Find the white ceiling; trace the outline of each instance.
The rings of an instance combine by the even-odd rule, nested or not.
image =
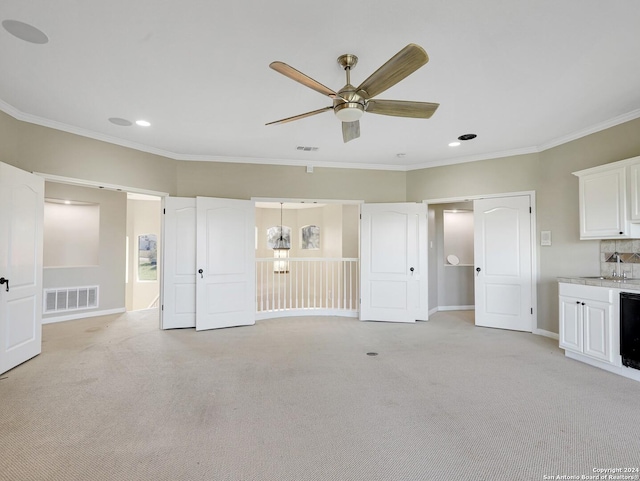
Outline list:
[[[252,1],[158,0],[4,0],[0,9],[0,20],[13,19],[33,25],[48,35],[49,43],[40,45],[24,42],[0,28],[0,108],[16,118],[180,159],[384,168],[402,170],[540,150],[640,116],[640,3],[636,0],[510,0],[453,0],[335,1],[310,2],[295,0]],[[331,105],[331,100],[269,69],[270,61],[281,60],[337,91],[346,82],[335,58],[344,53],[356,54],[360,59],[351,76],[355,86],[408,43],[420,44],[431,57],[428,64],[377,98],[436,102],[442,105],[431,119],[403,119],[365,113],[361,122],[362,137],[344,145],[339,120],[330,112],[285,124],[266,127],[265,123]],[[109,117],[151,121],[151,127],[121,127],[108,122]],[[479,135],[454,149],[447,144],[466,132]],[[297,146],[319,147],[314,153],[296,150]]]

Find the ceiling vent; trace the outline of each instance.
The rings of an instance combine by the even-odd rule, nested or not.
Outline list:
[[[305,151],[307,152],[312,151],[316,151],[320,148],[317,147],[303,146],[297,146],[296,150],[297,149],[299,151]]]

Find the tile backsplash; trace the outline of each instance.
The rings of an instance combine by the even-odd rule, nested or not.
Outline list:
[[[612,276],[614,272],[620,274],[625,273],[627,277],[634,278],[640,278],[640,239],[629,239],[627,240],[602,240],[600,243],[600,263],[601,267],[600,271],[602,276]],[[618,267],[618,259],[616,253],[620,256],[620,263]]]

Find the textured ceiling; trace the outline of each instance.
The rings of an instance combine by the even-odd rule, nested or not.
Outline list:
[[[140,0],[81,1],[5,0],[0,8],[0,20],[18,20],[39,28],[50,38],[44,46],[25,42],[0,29],[0,108],[16,118],[180,159],[408,169],[540,150],[640,115],[640,1],[552,0],[475,1],[395,0],[391,2],[273,0],[269,2],[215,2],[199,0],[164,1]],[[344,52],[358,55],[359,61],[351,76],[355,86],[408,43],[419,43],[431,57],[429,63],[378,98],[435,102],[442,104],[430,120],[397,118],[366,113],[361,120],[362,137],[344,145],[338,119],[330,112],[283,125],[264,126],[268,122],[328,106],[331,100],[269,69],[270,61],[281,60],[337,91],[346,81],[335,59]],[[151,127],[121,127],[108,122],[109,117],[151,121]],[[452,149],[447,144],[466,132],[479,137]],[[317,151],[299,151],[298,146],[318,147]]]

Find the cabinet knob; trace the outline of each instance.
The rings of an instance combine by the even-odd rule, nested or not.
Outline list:
[[[580,304],[580,301],[576,301],[576,304]]]
[[[625,234],[623,232],[619,232],[620,236],[621,235]]]
[[[585,305],[585,303],[583,302],[580,304]]]

